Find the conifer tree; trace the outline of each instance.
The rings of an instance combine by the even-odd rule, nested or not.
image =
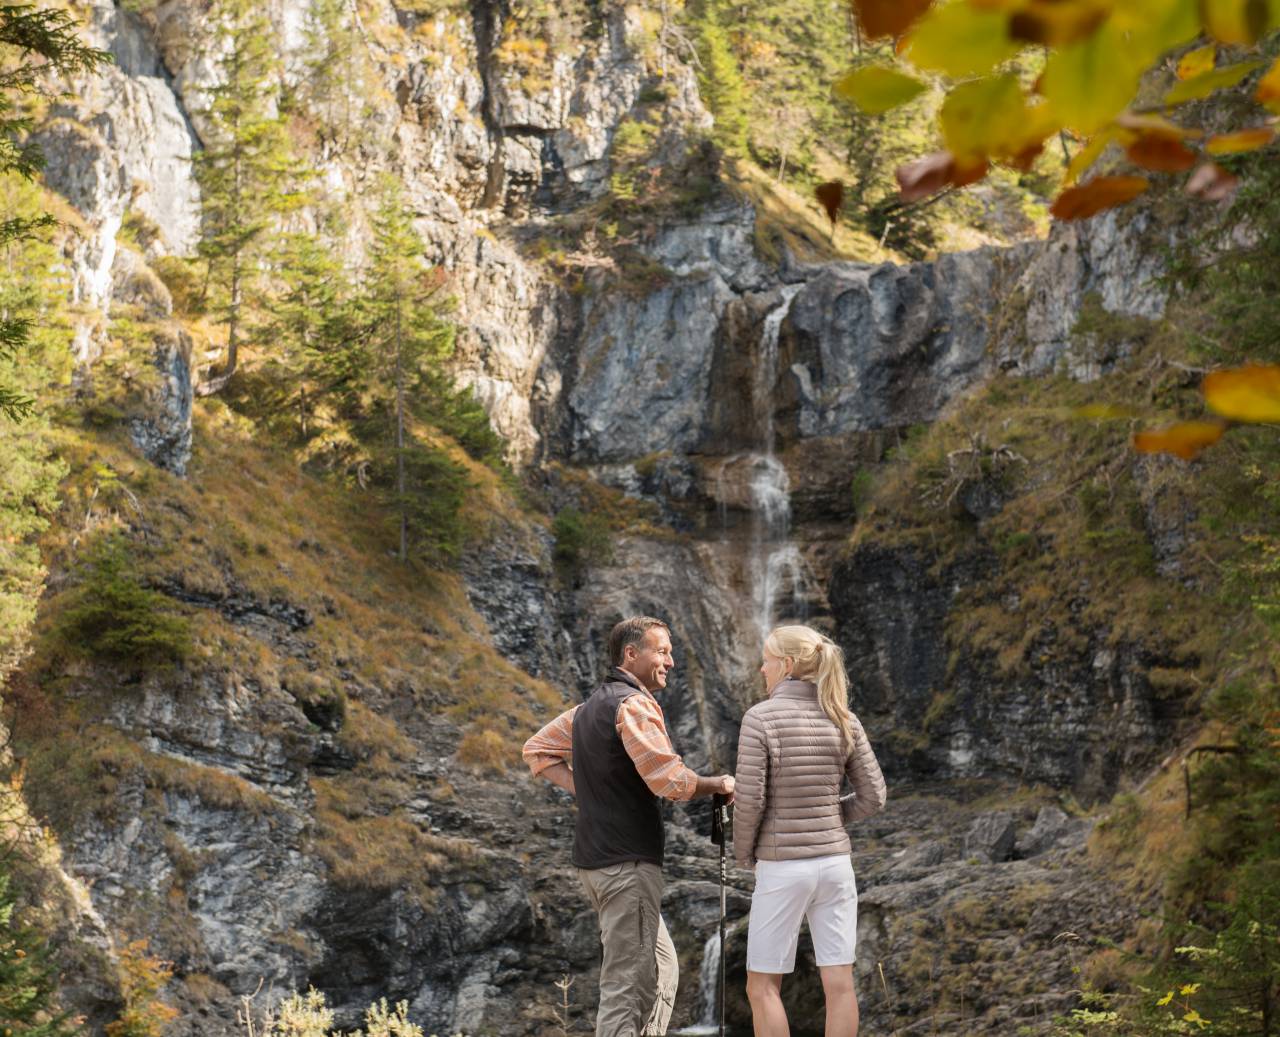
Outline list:
[[[220,82],[210,89],[205,148],[195,156],[195,174],[202,193],[202,238],[198,251],[207,263],[206,292],[213,294],[214,311],[227,326],[227,352],[223,367],[196,390],[201,396],[219,392],[235,373],[245,312],[260,281],[267,233],[282,213],[301,202],[292,182],[296,166],[278,104],[279,63],[271,24],[254,0],[216,0],[209,19],[221,30],[214,44],[219,50]]]
[[[77,34],[75,20],[64,10],[43,10],[27,4],[0,5],[0,176],[13,173],[31,180],[44,164],[38,147],[30,140],[31,121],[25,99],[35,95],[49,96],[50,71],[69,76],[78,72],[90,72],[110,59],[108,54],[85,45]],[[29,344],[33,323],[32,314],[4,306],[0,311],[0,363],[17,361]],[[0,212],[0,247],[11,244],[54,222],[51,216],[42,212],[17,213],[7,208]],[[14,420],[30,415],[33,401],[12,378],[0,371],[0,416]]]
[[[322,124],[318,134],[322,147],[330,144],[341,154],[361,143],[371,110],[366,94],[370,80],[367,55],[350,0],[312,0],[304,30],[307,59],[301,93],[306,107]]]
[[[412,402],[430,397],[433,374],[440,361],[452,353],[455,328],[441,317],[443,277],[425,262],[422,243],[415,231],[398,181],[383,180],[381,203],[375,217],[363,303],[370,353],[374,405],[386,416],[394,446],[393,500],[398,520],[398,557],[408,559],[411,535],[428,554],[446,552],[454,538],[457,506],[453,498],[461,493],[460,473],[444,455],[411,441]]]
[[[16,916],[16,903],[7,869],[0,867],[0,1032],[18,1034],[24,1037],[71,1037],[78,1032],[67,1013],[59,1010],[55,1002],[57,978],[44,941],[35,929],[22,923]]]
[[[342,396],[359,384],[366,366],[364,345],[359,335],[351,286],[341,256],[330,235],[296,230],[282,237],[274,254],[278,282],[264,331],[266,340],[273,343],[273,361],[281,373],[281,384],[287,386],[288,407],[296,413],[299,433],[304,440],[313,434],[312,416],[323,397]]]

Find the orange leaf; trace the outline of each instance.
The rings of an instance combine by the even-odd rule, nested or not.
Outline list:
[[[1201,130],[1182,126],[1163,116],[1152,114],[1125,111],[1114,119],[1115,124],[1125,132],[1125,139],[1131,140],[1143,137],[1159,137],[1171,140],[1197,139],[1203,135]]]
[[[1129,145],[1126,152],[1132,162],[1146,169],[1165,172],[1179,172],[1190,168],[1197,162],[1197,154],[1181,142],[1158,136],[1149,136],[1140,138]]]
[[[1161,429],[1137,433],[1133,438],[1133,446],[1137,451],[1145,453],[1169,453],[1188,461],[1193,460],[1203,449],[1218,442],[1226,428],[1225,423],[1206,421],[1188,421],[1171,425]]]
[[[852,0],[859,23],[867,36],[873,39],[886,36],[898,37],[905,33],[931,6],[933,0]]]
[[[1198,167],[1188,179],[1185,187],[1186,193],[1212,201],[1219,201],[1231,197],[1239,187],[1240,179],[1215,163],[1207,161]]]
[[[898,167],[895,174],[899,184],[901,200],[905,202],[916,201],[930,196],[948,186],[962,187],[982,179],[987,173],[988,163],[982,158],[960,163],[950,152],[943,151],[930,154]]]
[[[1050,211],[1054,217],[1063,220],[1085,219],[1103,211],[1126,203],[1146,191],[1151,184],[1145,177],[1127,176],[1102,176],[1062,192],[1053,204]]]
[[[834,226],[844,197],[844,187],[842,182],[835,181],[818,185],[815,189],[815,196],[826,212],[830,220]]]
[[[1216,58],[1216,45],[1210,44],[1191,51],[1184,55],[1179,61],[1176,68],[1176,74],[1179,79],[1188,79],[1212,70],[1215,66]]]
[[[1202,389],[1208,406],[1221,416],[1238,421],[1261,423],[1280,422],[1280,365],[1247,365],[1240,368],[1218,370],[1206,375],[1202,383]]]
[[[1268,126],[1259,126],[1211,137],[1205,144],[1205,149],[1209,154],[1216,155],[1231,154],[1252,151],[1266,146],[1276,137],[1275,128]]]
[[[1280,59],[1277,60],[1259,81],[1255,95],[1256,100],[1272,111],[1280,113]]]

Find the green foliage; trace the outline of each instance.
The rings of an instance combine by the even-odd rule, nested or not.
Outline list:
[[[715,140],[725,150],[733,154],[745,154],[748,140],[747,110],[749,102],[745,82],[732,46],[729,28],[733,21],[728,5],[722,0],[701,0],[694,15],[701,61],[699,81],[701,95],[715,116]]]
[[[316,135],[323,150],[346,155],[367,141],[373,108],[369,100],[369,93],[376,79],[355,18],[355,8],[344,0],[311,0],[304,29],[306,63],[296,102],[291,98],[286,99],[286,109],[296,111],[317,124]]]
[[[612,557],[613,547],[609,521],[595,512],[584,513],[575,507],[567,507],[557,513],[552,524],[554,540],[553,558],[562,575],[576,583],[589,566],[608,564]]]
[[[0,678],[4,677],[23,648],[45,574],[37,543],[57,505],[57,486],[66,468],[54,458],[48,413],[34,412],[21,424],[0,420],[0,562]],[[0,257],[7,275],[0,280],[0,313],[28,314],[35,318],[10,356],[0,358],[0,384],[26,399],[33,399],[65,379],[69,370],[71,333],[66,311],[66,281],[58,251],[41,235],[33,233],[0,242]],[[40,218],[42,198],[37,187],[12,173],[0,177],[0,208],[25,224]]]
[[[28,1037],[71,1037],[79,1032],[67,1013],[60,1010],[56,1002],[57,976],[44,939],[36,929],[20,922],[7,864],[0,864],[0,1032]]]
[[[425,263],[423,246],[415,230],[398,181],[387,178],[381,183],[381,201],[373,222],[374,237],[359,305],[363,344],[367,354],[366,419],[362,424],[363,440],[371,450],[369,469],[374,484],[396,515],[399,528],[398,556],[405,561],[411,552],[434,561],[455,556],[464,538],[459,512],[466,486],[465,472],[444,451],[424,439],[419,424],[432,420],[428,405],[437,395],[430,390],[441,383],[438,365],[453,352],[455,328],[441,316],[449,301],[442,296],[443,276]]]
[[[78,586],[68,593],[71,601],[59,612],[57,636],[67,650],[90,658],[99,657],[120,663],[156,665],[181,661],[191,653],[191,635],[188,620],[172,612],[172,601],[167,596],[144,586],[124,535],[113,532],[95,541],[86,553],[83,576]]]
[[[0,175],[9,181],[11,173],[30,181],[43,166],[43,156],[30,134],[33,124],[28,110],[32,99],[50,96],[51,71],[67,76],[92,71],[110,59],[107,53],[84,45],[74,18],[67,11],[14,3],[0,6],[0,61],[4,67],[0,79]],[[6,305],[0,311],[0,419],[15,420],[30,416],[34,401],[15,375],[15,366],[25,358],[39,314],[27,307]],[[27,207],[18,210],[7,204],[0,212],[0,247],[8,248],[54,223],[50,214]]]
[[[226,362],[206,392],[223,387],[236,370],[245,309],[260,291],[268,233],[283,213],[299,203],[296,181],[298,169],[279,109],[279,59],[275,34],[262,6],[250,0],[217,0],[208,16],[219,32],[209,41],[220,73],[219,82],[209,90],[210,103],[203,113],[210,125],[205,148],[194,156],[194,171],[201,190],[202,236],[197,250],[206,263],[205,289],[210,297],[212,315],[228,329]]]

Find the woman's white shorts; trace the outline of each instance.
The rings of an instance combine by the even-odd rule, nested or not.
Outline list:
[[[752,896],[748,934],[747,967],[749,971],[777,974],[791,973],[794,969],[801,919],[807,917],[818,966],[851,964],[855,958],[857,915],[857,891],[851,859],[847,854],[815,858],[778,861],[758,860],[755,866],[755,888]]]

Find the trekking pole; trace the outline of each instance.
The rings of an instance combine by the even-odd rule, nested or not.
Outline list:
[[[713,797],[712,842],[719,846],[719,984],[718,995],[719,1017],[718,1037],[725,1037],[725,1019],[726,971],[725,952],[726,896],[727,864],[726,853],[726,832],[729,821],[729,811],[725,796],[716,792]]]

